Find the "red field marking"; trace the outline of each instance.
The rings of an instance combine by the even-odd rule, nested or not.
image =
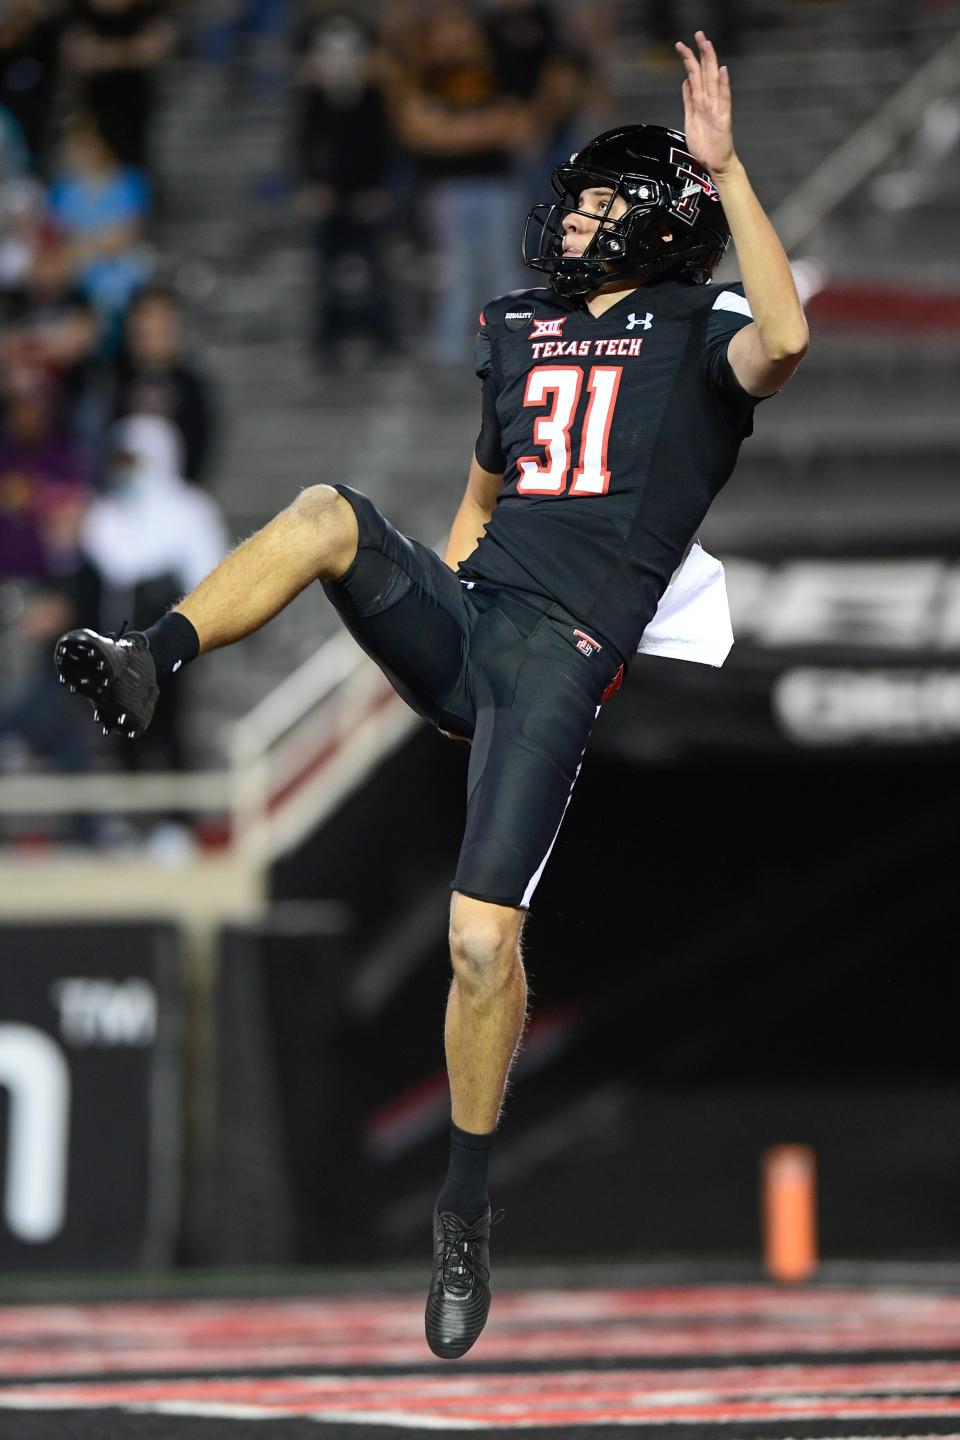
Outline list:
[[[496,1294],[491,1322],[472,1356],[489,1361],[728,1356],[863,1350],[960,1350],[960,1297],[877,1291],[781,1290],[758,1286],[733,1288],[534,1291]],[[261,1368],[436,1364],[423,1342],[421,1297],[352,1297],[308,1300],[248,1300],[0,1307],[0,1378],[133,1372],[242,1371]]]
[[[564,1359],[729,1356],[818,1351],[960,1349],[960,1297],[891,1292],[775,1289],[769,1285],[720,1290],[538,1290],[526,1293],[497,1293],[488,1328],[472,1355],[486,1361],[560,1361]],[[407,1296],[354,1296],[323,1299],[126,1303],[107,1305],[12,1306],[0,1310],[0,1377],[179,1371],[299,1367],[435,1364],[423,1340],[422,1298]]]
[[[160,1399],[186,1393],[200,1397],[218,1395],[267,1403],[279,1396],[286,1403],[321,1393],[327,1399],[354,1403],[372,1398],[457,1405],[463,1397],[501,1395],[516,1400],[547,1397],[583,1398],[598,1395],[621,1399],[639,1393],[658,1396],[657,1404],[689,1400],[695,1394],[698,1404],[724,1397],[752,1399],[762,1396],[892,1393],[899,1395],[960,1391],[960,1362],[906,1362],[895,1365],[816,1366],[730,1367],[695,1370],[640,1371],[623,1369],[599,1372],[592,1370],[493,1375],[459,1370],[455,1375],[379,1376],[306,1376],[206,1378],[20,1387],[0,1390],[0,1397],[40,1394],[84,1396],[85,1400],[129,1398]]]
[[[562,1289],[497,1292],[497,1306],[504,1316],[519,1323],[561,1319],[583,1323],[620,1318],[656,1320],[694,1316],[700,1319],[742,1317],[759,1320],[801,1321],[805,1318],[860,1321],[865,1317],[885,1319],[893,1316],[960,1324],[960,1296],[867,1289],[856,1290],[784,1289],[766,1285],[729,1287]],[[305,1323],[335,1329],[346,1323],[379,1327],[380,1319],[404,1318],[417,1300],[407,1295],[357,1295],[325,1298],[164,1301],[52,1305],[0,1306],[0,1342],[6,1335],[88,1333],[92,1329],[156,1332],[158,1327],[204,1334],[218,1332],[225,1339],[262,1329],[263,1322],[295,1332]]]
[[[557,1375],[482,1375],[463,1373],[438,1377],[289,1377],[21,1387],[0,1391],[0,1408],[33,1410],[122,1409],[153,1413],[244,1418],[298,1417],[448,1428],[543,1426],[596,1424],[729,1423],[791,1419],[800,1425],[820,1419],[941,1417],[960,1414],[960,1395],[931,1393],[960,1382],[960,1364],[906,1364],[849,1366],[834,1374],[829,1367],[784,1366],[765,1373],[741,1367],[720,1371],[675,1372],[581,1371]],[[899,1394],[831,1398],[827,1391],[896,1389]]]

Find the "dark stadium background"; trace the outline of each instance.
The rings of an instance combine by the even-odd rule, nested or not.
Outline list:
[[[958,157],[956,5],[747,0],[710,9],[732,56],[740,149],[795,261],[811,317],[812,351],[788,392],[758,412],[757,433],[700,537],[726,563],[738,643],[722,671],[644,657],[603,714],[525,935],[533,1013],[494,1164],[495,1199],[508,1211],[498,1250],[507,1259],[695,1256],[760,1266],[760,1165],[769,1146],[801,1142],[817,1156],[820,1248],[824,1260],[956,1257],[960,1252],[956,1014],[958,680]],[[334,649],[323,673],[312,658],[335,634],[321,595],[307,594],[266,633],[184,675],[181,704],[140,777],[114,740],[67,764],[30,726],[3,736],[0,808],[0,1024],[44,1036],[67,1063],[70,1111],[63,1206],[38,1235],[3,1213],[0,1268],[13,1275],[420,1260],[446,1143],[440,1019],[446,987],[445,912],[461,818],[465,751],[407,723],[351,653]],[[97,443],[130,394],[180,417],[189,483],[213,499],[230,542],[262,523],[308,482],[339,477],[364,488],[407,531],[434,543],[450,524],[477,429],[478,399],[467,335],[437,332],[443,274],[423,194],[436,177],[395,139],[389,167],[367,174],[373,228],[349,244],[331,224],[314,130],[322,104],[304,79],[310,44],[277,6],[168,6],[162,10],[149,86],[135,97],[138,131],[118,140],[113,91],[97,114],[153,185],[133,259],[180,311],[188,378],[162,403],[131,353],[99,396]],[[663,36],[696,6],[556,5],[565,88],[555,143],[634,114],[675,122],[678,82]],[[58,172],[61,128],[90,88],[82,59],[63,60],[17,191],[4,190],[5,264],[22,257],[22,226]],[[19,621],[43,585],[11,568],[0,575],[0,636],[8,684],[47,675],[48,644],[27,643]],[[46,403],[45,381],[9,379],[28,353],[21,303],[3,292],[4,400]],[[508,286],[524,282],[515,257],[522,211],[546,180],[513,156]],[[14,1166],[18,1071],[0,1075],[0,1173]],[[401,26],[386,33],[393,61],[410,63]]]

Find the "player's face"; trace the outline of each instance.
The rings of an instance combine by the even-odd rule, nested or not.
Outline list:
[[[562,253],[564,257],[574,257],[582,254],[597,231],[600,221],[613,192],[610,187],[592,187],[581,192],[577,201],[577,210],[588,213],[568,213],[563,217],[562,226],[563,230]],[[616,219],[626,213],[628,205],[620,195],[615,195],[607,219]]]

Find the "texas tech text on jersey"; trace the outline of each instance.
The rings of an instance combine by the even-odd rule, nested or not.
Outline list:
[[[483,425],[475,453],[481,467],[504,478],[495,509],[477,548],[459,568],[463,578],[543,595],[557,602],[628,661],[707,509],[733,470],[742,440],[751,433],[755,398],[739,386],[725,353],[731,336],[753,318],[741,285],[691,285],[675,278],[663,278],[628,293],[596,318],[584,304],[542,288],[513,294],[485,306],[476,348],[476,369],[483,382]]]

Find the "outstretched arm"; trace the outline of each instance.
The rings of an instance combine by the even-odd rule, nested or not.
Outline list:
[[[695,33],[700,58],[681,41],[676,46],[687,72],[683,87],[687,149],[710,171],[727,217],[754,323],[739,330],[731,339],[727,353],[732,370],[745,390],[758,397],[775,393],[789,380],[806,351],[810,336],[786,255],[777,235],[758,200],[733,146],[731,90],[727,67],[718,65],[716,50],[702,30]]]

